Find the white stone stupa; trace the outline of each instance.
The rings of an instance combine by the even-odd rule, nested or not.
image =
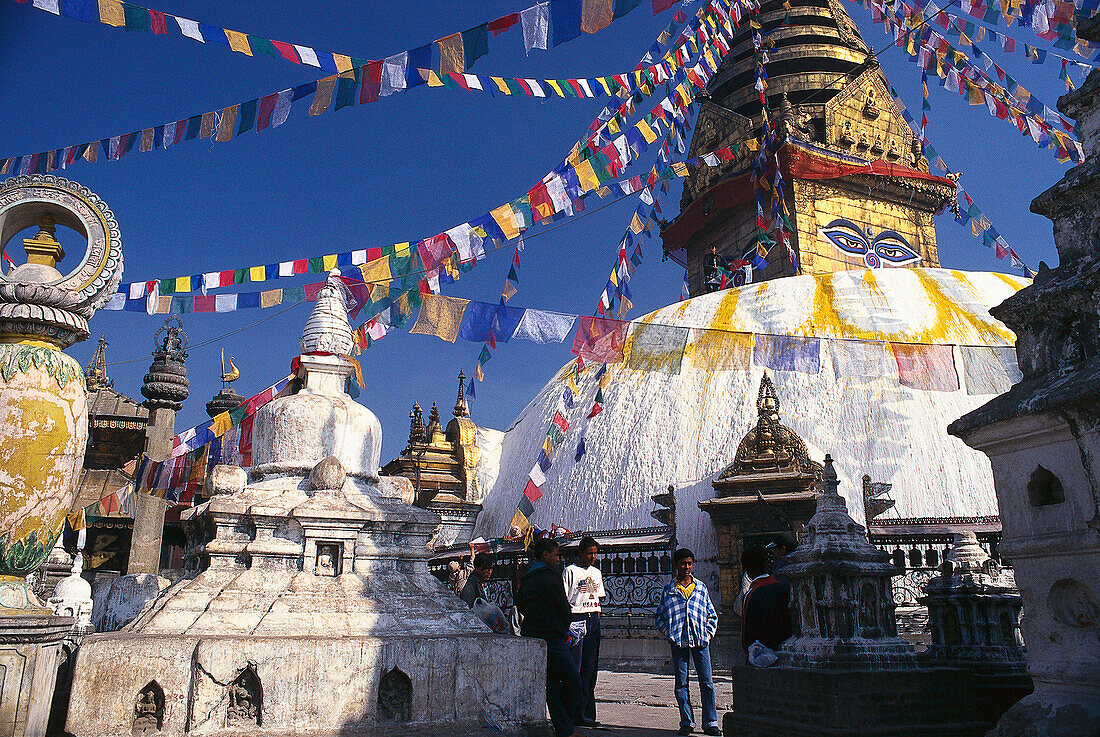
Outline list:
[[[345,382],[353,373],[351,332],[340,281],[331,275],[302,333],[297,392],[261,407],[256,418],[253,469],[217,466],[207,482],[213,498],[188,512],[192,527],[201,532],[205,570],[170,587],[121,632],[89,636],[78,654],[67,728],[76,737],[141,734],[400,735],[404,728],[431,723],[444,732],[490,724],[512,733],[545,723],[544,686],[545,651],[542,642],[494,634],[427,570],[428,542],[441,523],[437,514],[410,506],[414,491],[408,479],[378,476],[381,428],[374,414],[344,393]]]

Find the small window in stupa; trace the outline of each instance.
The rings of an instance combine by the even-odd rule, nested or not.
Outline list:
[[[1057,476],[1041,465],[1037,465],[1028,482],[1027,489],[1029,501],[1032,506],[1045,506],[1065,502],[1065,495],[1063,487]]]
[[[379,721],[390,722],[411,722],[412,700],[412,687],[410,678],[399,669],[395,667],[383,675],[379,683],[378,702],[378,711]]]

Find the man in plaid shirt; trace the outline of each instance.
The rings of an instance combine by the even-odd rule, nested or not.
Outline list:
[[[680,735],[690,735],[694,729],[694,713],[690,703],[688,682],[690,661],[694,659],[701,696],[705,735],[722,735],[718,722],[709,650],[709,643],[717,630],[718,617],[704,584],[692,576],[694,556],[690,550],[681,548],[673,556],[674,579],[663,590],[660,603],[655,616],[655,626],[670,642],[676,674],[675,695],[680,709]]]

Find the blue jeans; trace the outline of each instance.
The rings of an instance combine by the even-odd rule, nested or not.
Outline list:
[[[546,639],[547,647],[547,663],[546,696],[549,714],[557,737],[567,737],[574,733],[574,717],[581,691],[581,686],[571,654],[562,637]]]
[[[704,728],[718,725],[715,695],[708,644],[701,647],[687,648],[671,645],[673,663],[675,670],[675,694],[680,713],[680,726],[694,726],[694,717],[689,695],[689,668],[690,660],[694,660],[701,695],[703,724]]]
[[[593,612],[586,614],[573,614],[573,621],[585,620],[587,627],[587,633],[580,642],[573,646],[570,651],[576,665],[578,674],[582,687],[580,697],[578,701],[575,722],[579,723],[584,720],[596,721],[596,713],[594,691],[597,675],[601,633],[599,613]]]

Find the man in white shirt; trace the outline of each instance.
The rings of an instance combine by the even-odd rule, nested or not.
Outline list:
[[[599,658],[601,601],[605,595],[601,571],[595,565],[598,552],[598,544],[592,537],[585,537],[580,540],[576,563],[567,567],[563,574],[566,596],[571,608],[573,623],[570,629],[576,635],[583,625],[584,633],[582,639],[570,649],[575,663],[582,686],[575,719],[576,724],[591,727],[597,726],[594,693]]]

